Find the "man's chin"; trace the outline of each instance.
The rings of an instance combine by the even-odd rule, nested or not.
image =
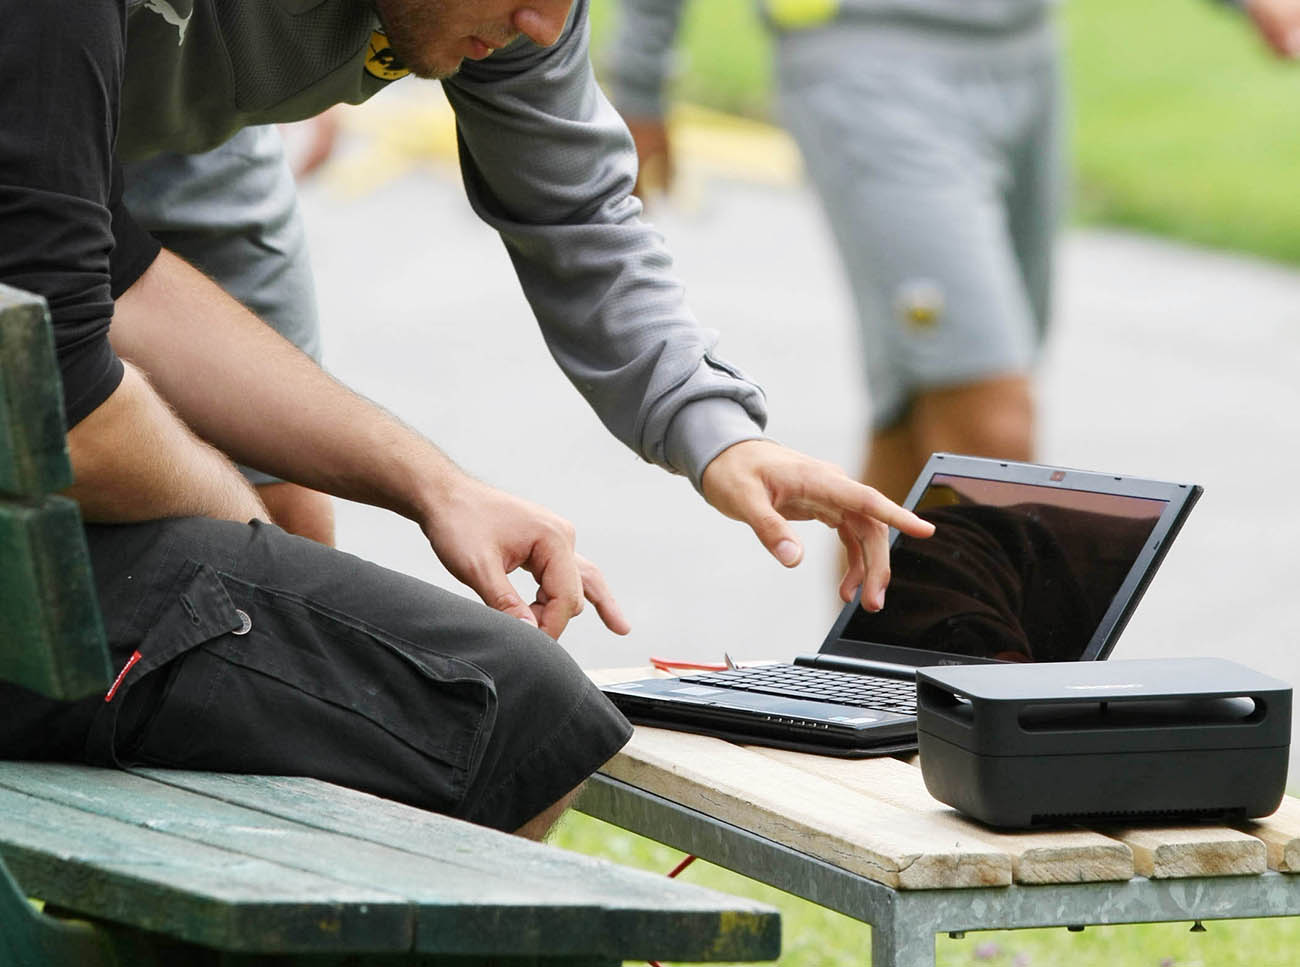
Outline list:
[[[449,66],[445,63],[437,64],[424,64],[410,67],[411,73],[423,79],[434,80],[444,80],[452,77],[459,72],[463,64],[463,60],[459,59]]]

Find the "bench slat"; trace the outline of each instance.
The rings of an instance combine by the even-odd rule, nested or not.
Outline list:
[[[0,678],[57,698],[73,699],[106,690],[111,679],[79,510],[73,501],[60,497],[46,497],[32,502],[0,501],[0,612],[4,626],[0,639]]]
[[[595,911],[566,938],[550,938],[559,950],[583,936],[597,950],[628,958],[701,959],[707,949],[708,959],[757,960],[775,958],[779,952],[779,914],[765,905],[509,836],[495,831],[458,823],[415,808],[307,778],[243,776],[138,768],[136,774],[285,819],[450,864],[486,885],[506,871],[512,880],[537,884],[536,904],[551,896],[555,902],[592,904]],[[428,952],[458,949],[451,944],[478,944],[456,914],[439,905],[423,904],[418,909],[417,948]],[[498,918],[486,930],[512,929]],[[535,950],[551,952],[550,940],[536,943]],[[490,946],[499,949],[499,936]]]
[[[1011,858],[1015,882],[1044,884],[1129,879],[1134,875],[1133,853],[1128,845],[1090,830],[1070,830],[1016,833],[1003,833],[970,820],[930,796],[919,768],[888,757],[866,760],[846,760],[764,748],[750,747],[772,759],[831,780],[867,796],[933,820],[936,825],[967,841],[986,843],[989,849],[1003,852]]]
[[[0,494],[28,497],[36,497],[66,489],[73,481],[65,438],[61,384],[44,300],[28,293],[0,284]]]
[[[303,952],[366,950],[409,951],[415,930],[411,908],[404,898],[200,844],[182,842],[168,835],[6,789],[0,791],[0,851],[16,879],[31,893],[56,904],[114,921],[227,950]]]

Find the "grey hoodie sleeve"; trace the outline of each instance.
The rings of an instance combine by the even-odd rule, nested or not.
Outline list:
[[[620,0],[618,25],[613,46],[603,61],[603,76],[615,105],[625,118],[661,118],[665,113],[665,91],[674,63],[674,52],[685,0]]]
[[[707,462],[732,443],[761,437],[767,411],[761,389],[711,354],[717,334],[701,328],[688,310],[664,240],[639,218],[641,205],[631,194],[637,159],[627,129],[595,83],[588,57],[586,0],[577,0],[560,41],[546,49],[521,39],[478,62],[469,61],[444,86],[457,118],[460,160],[468,197],[478,215],[499,231],[553,357],[612,433],[646,460],[687,475],[697,487]]]

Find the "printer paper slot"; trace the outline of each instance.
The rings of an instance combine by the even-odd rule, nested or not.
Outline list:
[[[1146,698],[1139,700],[1102,699],[1028,704],[1018,712],[1018,722],[1025,732],[1106,730],[1111,729],[1160,729],[1250,725],[1263,720],[1266,714],[1265,703],[1250,696],[1214,697],[1193,697],[1176,696],[1167,698]]]

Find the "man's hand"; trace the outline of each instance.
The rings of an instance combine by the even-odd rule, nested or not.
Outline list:
[[[632,191],[645,203],[648,194],[666,194],[671,190],[675,174],[671,144],[663,118],[645,117],[633,117],[625,119],[634,141],[639,163],[637,181]]]
[[[472,588],[488,606],[520,618],[558,639],[569,621],[583,610],[585,599],[593,604],[605,625],[616,634],[626,635],[631,629],[598,568],[575,552],[574,526],[548,510],[459,473],[450,491],[445,493],[427,515],[424,530],[437,556],[455,577]],[[532,574],[538,585],[536,599],[527,605],[506,576],[520,566]]]
[[[1259,33],[1274,52],[1279,56],[1291,59],[1300,58],[1300,0],[1245,0],[1245,9],[1254,22]]]
[[[712,460],[704,471],[701,488],[707,501],[726,516],[748,524],[767,549],[784,565],[791,568],[802,560],[803,549],[789,524],[790,520],[817,520],[836,530],[847,551],[849,567],[839,589],[842,600],[850,600],[856,587],[862,587],[861,605],[871,612],[883,608],[885,589],[890,577],[888,531],[891,526],[912,537],[929,537],[934,526],[892,502],[873,489],[855,481],[837,467],[766,440],[749,440],[732,445]]]

